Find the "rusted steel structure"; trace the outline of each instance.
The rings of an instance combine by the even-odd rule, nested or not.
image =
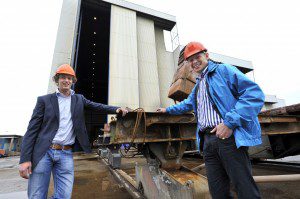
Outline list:
[[[179,141],[192,140],[196,138],[193,131],[196,127],[196,122],[193,114],[176,115],[172,115],[164,114],[153,112],[130,112],[124,118],[122,117],[118,118],[117,121],[112,121],[110,124],[111,137],[110,144],[131,143],[131,142],[136,143],[162,142],[173,141]]]
[[[147,164],[143,165],[136,165],[135,170],[135,180],[132,184],[147,198],[185,198],[189,199],[196,198],[210,198],[207,180],[205,176],[185,168],[182,164],[182,157],[188,146],[196,140],[195,134],[196,122],[195,118],[193,114],[175,115],[171,115],[153,112],[144,112],[141,108],[136,111],[130,112],[124,117],[118,117],[110,123],[110,131],[111,137],[109,145],[112,151],[116,151],[122,145],[129,144],[128,148],[133,145],[137,145],[137,147],[147,159]],[[121,172],[122,177],[128,180],[128,175]]]
[[[261,145],[249,148],[249,153],[252,158],[268,159],[281,158],[288,156],[294,155],[298,155],[300,152],[300,104],[293,105],[264,111],[259,114],[259,119],[262,130],[262,138],[263,142]]]
[[[148,112],[146,113],[142,111],[131,112],[125,117],[120,117],[116,120],[110,123],[110,130],[111,134],[110,145],[120,146],[121,144],[138,145],[138,149],[142,151],[144,156],[151,162],[152,157],[158,158],[160,167],[165,168],[180,168],[182,156],[190,141],[194,141],[196,138],[195,136],[196,122],[193,114],[175,115],[170,115],[152,112]]]
[[[148,149],[158,157],[160,157],[161,164],[172,167],[175,166],[164,160],[163,156],[168,157],[165,159],[170,159],[179,155],[179,160],[186,148],[189,147],[193,147],[194,145],[196,126],[196,121],[193,114],[175,115],[171,115],[152,112],[144,112],[141,110],[135,112],[131,112],[124,118],[121,117],[110,123],[110,145],[114,145],[117,146],[123,144],[137,145],[139,150],[142,150],[144,154]],[[251,157],[256,158],[262,158],[267,159],[280,158],[291,155],[296,155],[300,153],[300,113],[300,104],[294,105],[277,109],[265,111],[258,115],[262,131],[263,144],[255,147],[251,147],[249,151]]]
[[[298,115],[299,117],[300,113],[300,103],[297,104],[283,107],[282,107],[274,109],[264,111],[259,114],[261,115]]]
[[[196,127],[196,120],[192,113],[181,115],[171,115],[153,112],[144,112],[141,108],[134,111],[130,112],[124,117],[118,117],[111,122],[109,131],[110,135],[110,142],[106,144],[113,153],[117,153],[121,145],[127,144],[128,149],[133,145],[147,158],[147,165],[136,165],[135,170],[135,180],[128,180],[128,175],[117,172],[129,181],[133,181],[132,185],[142,193],[147,198],[210,198],[207,181],[206,177],[195,171],[205,168],[204,164],[198,166],[193,169],[188,169],[182,165],[182,157],[187,148],[191,146],[196,139],[195,133]],[[263,144],[259,146],[250,148],[250,154],[252,158],[267,158],[284,157],[291,154],[295,155],[300,153],[299,141],[300,129],[299,104],[287,107],[276,110],[263,112],[259,115],[259,119],[262,130]],[[260,176],[254,177],[258,182],[289,181],[288,176],[282,176]],[[290,179],[300,181],[299,175],[293,175]],[[280,143],[280,139],[288,142]]]
[[[179,199],[183,198],[187,199],[200,198],[211,198],[209,192],[207,178],[200,174],[192,171],[183,166],[179,169],[176,170],[172,169],[166,170],[158,167],[154,165],[136,165],[136,181],[138,185],[138,190],[144,194],[148,198],[162,198]]]

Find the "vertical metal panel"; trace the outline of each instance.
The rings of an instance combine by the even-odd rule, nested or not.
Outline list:
[[[146,110],[144,111],[156,111],[160,104],[160,99],[158,75],[157,65],[156,50],[155,40],[154,21],[141,17],[137,17],[137,39],[138,61],[138,65],[139,71],[138,75],[139,79],[139,92],[140,106]]]
[[[52,63],[51,71],[49,80],[48,89],[48,93],[52,93],[56,90],[56,86],[52,80],[52,76],[53,76],[58,66],[62,64],[66,63],[70,64],[71,60],[72,50],[75,32],[76,20],[77,13],[79,2],[79,0],[64,0],[62,6],[60,20],[58,29],[57,34],[56,41],[53,58]]]
[[[172,100],[168,98],[168,94],[169,88],[172,82],[172,80],[175,70],[174,61],[174,57],[172,52],[167,52],[165,47],[164,40],[163,30],[157,27],[155,27],[155,35],[156,45],[157,59],[158,71],[159,83],[160,93],[161,107],[167,107],[175,103]]]
[[[136,22],[136,13],[130,10],[113,5],[111,7],[111,18],[110,41],[110,59],[109,63],[110,67],[109,76],[109,104],[118,106],[134,108],[139,108],[139,98],[138,75],[137,43]]]

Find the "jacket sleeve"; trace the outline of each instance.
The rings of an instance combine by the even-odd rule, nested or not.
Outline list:
[[[121,107],[119,107],[106,105],[105,104],[99,103],[94,102],[87,99],[82,95],[81,94],[85,108],[92,109],[90,110],[100,111],[104,113],[112,114],[116,114],[116,110]]]
[[[252,121],[256,118],[264,104],[265,96],[261,89],[256,83],[252,81],[236,68],[232,66],[226,66],[224,70],[225,75],[227,79],[227,82],[232,93],[235,97],[237,101],[234,107],[230,111],[225,114],[224,120],[224,124],[230,128],[233,129],[245,123]]]
[[[22,144],[21,147],[20,164],[24,162],[32,161],[32,154],[36,140],[40,130],[41,124],[42,126],[43,121],[45,106],[44,102],[41,97],[37,97],[37,102],[35,107],[26,132],[23,138]]]
[[[173,115],[177,115],[182,114],[189,111],[193,110],[193,101],[195,101],[194,97],[197,89],[197,85],[199,84],[196,84],[193,89],[191,93],[189,94],[188,98],[177,104],[173,105],[169,107],[167,107],[166,112]]]

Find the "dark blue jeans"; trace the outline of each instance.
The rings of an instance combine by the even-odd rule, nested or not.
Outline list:
[[[235,143],[234,135],[224,140],[217,138],[215,134],[204,133],[204,142],[203,151],[210,192],[213,199],[223,199],[232,198],[230,191],[230,182],[232,183],[237,193],[239,199],[251,199],[260,198],[260,194],[257,186],[252,176],[251,165],[248,153],[248,147],[240,147],[238,150]]]

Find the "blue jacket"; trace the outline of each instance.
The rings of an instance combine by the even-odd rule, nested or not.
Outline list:
[[[260,111],[264,103],[265,96],[260,88],[257,84],[250,80],[241,72],[236,67],[226,64],[218,64],[209,60],[208,65],[207,83],[210,100],[214,106],[215,105],[219,111],[225,125],[233,130],[237,147],[244,146],[253,146],[261,144],[261,130],[257,115]],[[199,82],[198,78],[195,86],[187,99],[177,104],[167,108],[167,113],[172,114],[181,114],[189,111],[194,110],[197,119],[197,95]],[[197,146],[199,150],[200,139],[197,132],[199,131],[199,121],[196,133],[197,141]]]
[[[38,97],[36,105],[33,111],[33,113],[26,132],[23,138],[21,149],[20,164],[24,162],[31,161],[32,163],[32,167],[34,168],[45,154],[49,148],[59,127],[59,108],[57,96],[56,97],[56,93],[50,94]],[[89,153],[91,152],[91,148],[87,132],[85,123],[84,112],[85,108],[106,113],[115,113],[118,107],[110,106],[98,103],[96,103],[86,99],[83,95],[77,94],[71,95],[71,114],[73,125],[75,135],[81,146],[85,152]]]

